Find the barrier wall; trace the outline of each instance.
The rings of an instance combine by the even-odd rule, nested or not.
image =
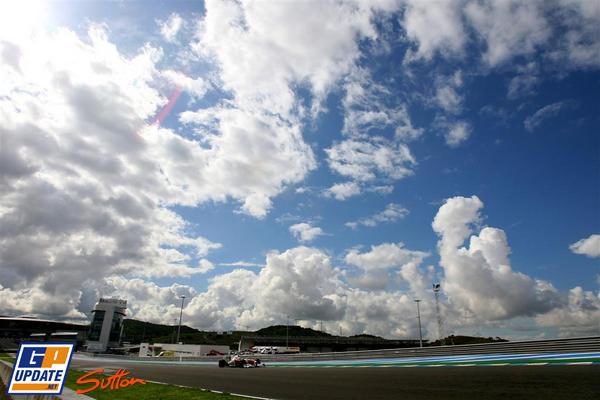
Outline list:
[[[537,353],[570,352],[600,352],[600,336],[580,338],[553,339],[507,342],[485,343],[481,344],[446,346],[439,346],[390,349],[325,353],[277,354],[273,355],[261,354],[256,355],[262,360],[267,361],[300,361],[323,360],[360,359],[385,358],[417,357],[463,355],[480,354]],[[217,362],[220,357],[186,357],[181,360],[177,357],[149,357],[141,359],[145,362],[164,362],[189,361]],[[94,357],[140,361],[140,357],[130,356],[122,356],[106,354],[89,354]]]

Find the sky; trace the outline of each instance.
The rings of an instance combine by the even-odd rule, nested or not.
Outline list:
[[[347,334],[371,334],[391,338],[418,338],[415,298],[420,300],[424,337],[432,340],[451,334],[524,338],[597,335],[600,329],[600,3],[592,0],[472,1],[363,0],[359,1],[110,1],[29,1],[2,3],[0,11],[0,314],[34,316],[84,322],[100,296],[128,299],[128,317],[173,325],[184,297],[183,323],[204,330],[257,329],[270,325],[290,323]],[[432,284],[440,283],[441,332],[437,322]]]

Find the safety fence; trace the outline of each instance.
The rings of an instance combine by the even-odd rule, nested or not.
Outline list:
[[[463,345],[418,347],[377,350],[319,353],[281,354],[260,354],[256,356],[265,361],[297,361],[320,360],[366,359],[385,358],[416,357],[486,354],[513,354],[567,352],[600,352],[600,336],[589,337],[502,342]],[[123,356],[107,354],[88,354],[93,357],[141,361],[145,362],[174,361],[194,361],[215,362],[221,357],[151,357]]]

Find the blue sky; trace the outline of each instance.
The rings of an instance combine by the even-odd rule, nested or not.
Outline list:
[[[8,81],[0,90],[4,163],[0,161],[0,222],[0,310],[7,314],[31,314],[81,320],[99,296],[127,297],[132,317],[167,323],[178,313],[178,295],[188,296],[185,317],[189,324],[204,329],[257,328],[293,317],[306,327],[325,319],[327,329],[395,337],[416,336],[413,298],[422,298],[427,336],[438,336],[430,283],[442,282],[445,332],[523,337],[591,334],[600,327],[600,112],[600,7],[593,1],[474,2],[465,0],[427,5],[416,1],[333,2],[35,2],[36,7],[7,6],[0,38],[0,66]],[[176,89],[182,92],[162,123],[152,124]]]

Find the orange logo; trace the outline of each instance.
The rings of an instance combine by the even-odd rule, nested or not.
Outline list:
[[[107,389],[111,391],[128,387],[137,384],[147,384],[144,380],[137,378],[127,377],[130,373],[128,370],[122,369],[117,370],[114,375],[99,379],[90,377],[96,374],[102,374],[105,370],[101,368],[90,372],[80,377],[76,380],[76,384],[81,385],[91,385],[83,389],[77,389],[76,394],[83,394],[98,389]]]

